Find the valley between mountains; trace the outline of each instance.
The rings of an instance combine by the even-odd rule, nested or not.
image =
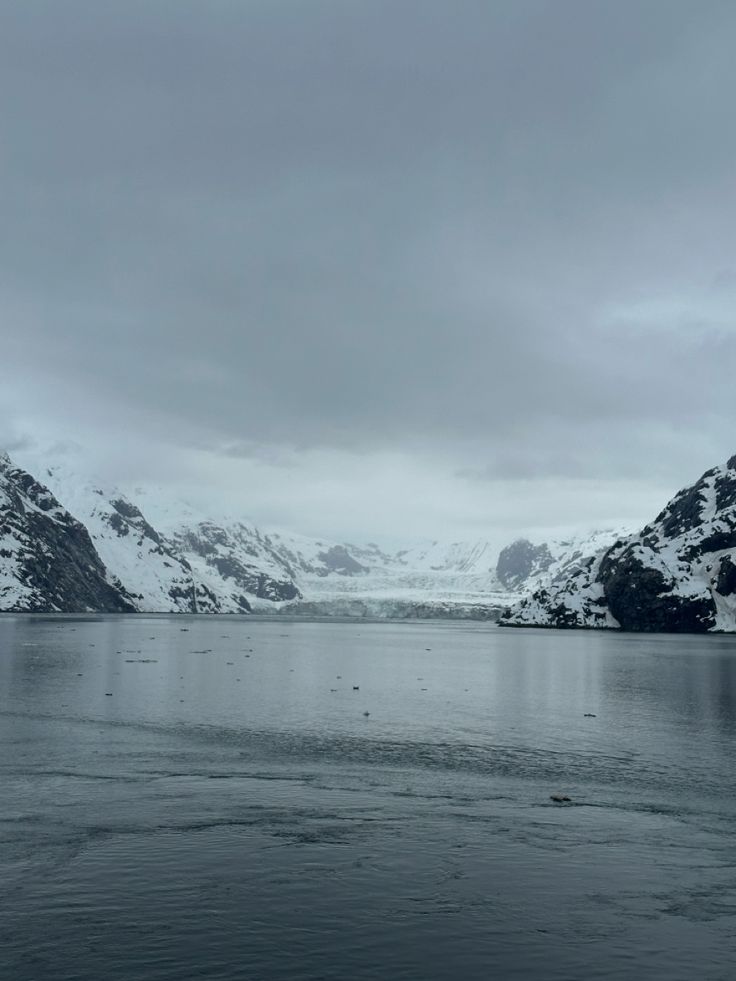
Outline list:
[[[149,490],[133,496],[72,470],[65,462],[42,462],[30,473],[5,454],[0,457],[0,612],[263,614],[387,618],[436,618],[498,620],[501,625],[677,632],[736,631],[736,457],[710,470],[674,496],[651,522],[635,533],[613,528],[539,544],[520,538],[496,553],[488,541],[410,543],[389,549],[370,542],[354,543],[318,539],[261,527],[237,517],[211,516]]]

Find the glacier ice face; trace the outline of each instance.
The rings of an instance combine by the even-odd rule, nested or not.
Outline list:
[[[682,629],[686,610],[713,629],[730,629],[736,565],[729,550],[729,510],[734,504],[733,470],[709,472],[696,487],[684,490],[638,538],[613,529],[534,545],[521,539],[503,550],[498,559],[488,541],[444,543],[433,541],[391,548],[310,538],[277,530],[265,530],[233,516],[211,516],[160,493],[109,487],[63,461],[40,460],[34,469],[45,483],[39,483],[4,457],[4,474],[14,473],[12,503],[6,486],[6,550],[0,552],[1,609],[132,609],[142,612],[222,613],[285,612],[315,615],[496,619],[504,608],[514,606],[502,621],[560,626],[620,626],[635,629]],[[62,581],[62,556],[68,556],[67,576],[74,567],[68,545],[26,516],[37,512],[78,538],[86,536],[97,578],[110,592],[94,594],[82,583],[52,596],[36,576],[36,593],[28,571],[38,565],[20,566],[18,544],[23,521],[24,554],[54,550],[55,578]],[[668,585],[673,568],[677,568],[676,581]],[[645,611],[657,607],[659,620]],[[668,592],[669,608],[660,596]]]
[[[86,528],[109,582],[118,583],[135,610],[143,612],[203,612],[214,613],[283,612],[373,616],[450,616],[495,617],[508,600],[508,593],[500,590],[494,569],[495,557],[488,542],[442,544],[435,542],[383,550],[373,543],[356,545],[261,529],[234,516],[211,516],[160,493],[125,491],[89,477],[72,459],[39,458],[33,467],[71,516]]]

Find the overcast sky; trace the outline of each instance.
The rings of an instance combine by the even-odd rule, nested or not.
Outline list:
[[[265,523],[331,537],[488,537],[501,544],[517,533],[645,522],[680,487],[736,451],[736,57],[736,4],[728,0],[441,0],[0,0],[0,317],[0,440],[15,454],[59,440],[75,440],[111,479],[193,490]]]

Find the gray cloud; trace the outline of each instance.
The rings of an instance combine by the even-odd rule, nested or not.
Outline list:
[[[733,3],[650,0],[634,5],[584,0],[445,3],[436,0],[139,2],[0,3],[0,89],[4,101],[0,191],[0,290],[5,388],[16,392],[14,432],[67,429],[102,447],[119,439],[131,474],[182,454],[210,452],[213,484],[233,478],[227,460],[249,458],[283,473],[325,454],[347,475],[351,453],[421,457],[423,479],[484,485],[498,513],[487,485],[534,478],[630,480],[646,499],[733,451],[734,265],[736,127],[731,122],[736,70],[732,52],[736,13]],[[551,524],[559,501],[547,486],[543,500],[525,498]],[[447,488],[448,515],[464,505]],[[292,490],[297,520],[299,483]]]

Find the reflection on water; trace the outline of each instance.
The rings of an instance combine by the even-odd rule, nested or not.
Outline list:
[[[734,862],[733,733],[736,716],[736,638],[655,636],[498,629],[488,624],[334,623],[179,617],[42,618],[0,617],[0,950],[12,981],[243,979],[635,978],[731,978],[736,945],[736,866]],[[554,791],[573,798],[568,806],[551,802]]]

